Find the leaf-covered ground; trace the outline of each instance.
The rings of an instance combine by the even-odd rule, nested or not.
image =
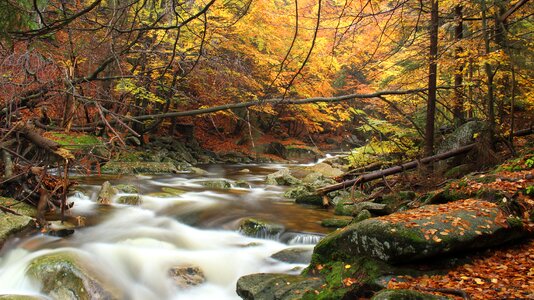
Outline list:
[[[402,277],[398,280],[389,282],[388,288],[399,289],[410,289],[426,291],[431,291],[437,289],[449,289],[460,290],[470,295],[472,299],[534,299],[534,239],[518,245],[496,250],[488,250],[483,254],[475,259],[471,263],[456,267],[444,275],[425,276],[416,278],[408,277]],[[456,299],[463,298],[449,294],[440,294]],[[439,295],[439,292],[432,292]]]

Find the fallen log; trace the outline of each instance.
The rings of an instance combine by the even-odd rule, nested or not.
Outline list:
[[[468,145],[454,149],[449,151],[406,163],[381,170],[373,171],[373,172],[358,176],[357,178],[339,183],[323,187],[316,190],[318,195],[323,195],[330,192],[360,184],[408,170],[417,168],[419,166],[446,159],[469,152],[476,147],[476,142]],[[533,133],[533,126],[529,128],[517,131],[512,135],[516,136],[525,136]]]

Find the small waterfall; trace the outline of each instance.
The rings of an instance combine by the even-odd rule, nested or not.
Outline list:
[[[280,241],[289,245],[314,245],[318,243],[324,236],[324,235],[316,233],[296,232],[286,232],[281,235]]]

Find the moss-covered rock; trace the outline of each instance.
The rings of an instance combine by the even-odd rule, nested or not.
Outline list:
[[[344,227],[348,225],[352,222],[353,219],[351,218],[331,218],[327,219],[323,219],[321,222],[321,226],[325,227],[329,227],[338,228]]]
[[[90,267],[90,262],[83,258],[72,253],[62,252],[57,252],[35,258],[30,264],[27,271],[28,276],[39,283],[43,292],[53,298],[58,299],[124,299],[124,296],[108,278],[105,278]]]
[[[411,261],[454,252],[464,251],[498,245],[523,236],[527,234],[522,227],[511,227],[505,221],[507,216],[497,205],[483,201],[468,199],[440,205],[431,205],[405,212],[399,212],[388,216],[369,219],[346,227],[328,235],[315,246],[313,259],[318,262],[348,259],[352,257],[367,256],[394,263]]]
[[[4,243],[10,236],[30,230],[36,227],[35,221],[31,218],[27,216],[20,216],[8,213],[0,212],[0,249]]]
[[[130,184],[118,184],[113,187],[119,191],[119,192],[123,193],[134,194],[138,194],[139,192],[139,190],[137,186]]]
[[[37,209],[33,206],[24,202],[19,201],[12,198],[4,197],[0,197],[0,205],[6,207],[7,207],[12,210],[19,214],[27,216],[35,217],[37,213]]]
[[[245,235],[253,237],[264,238],[273,238],[279,236],[285,229],[283,225],[269,222],[252,218],[246,218],[241,221],[239,227],[239,231]]]
[[[129,205],[138,206],[142,204],[142,198],[138,195],[122,195],[124,196],[119,196],[117,200],[116,199],[116,203],[120,204],[124,204]]]
[[[252,274],[239,278],[236,288],[237,294],[245,300],[278,300],[301,299],[305,293],[312,293],[319,288],[324,283],[323,280],[317,277],[308,277],[296,275],[259,273],[261,274]]]
[[[364,220],[372,218],[372,215],[370,211],[365,209],[361,211],[353,218],[351,223],[355,224],[356,223],[360,222]]]
[[[221,179],[219,180],[214,180],[204,181],[200,182],[200,184],[208,188],[215,189],[230,189],[232,186],[230,182],[226,180]]]
[[[131,162],[117,161],[108,161],[101,169],[101,173],[112,174],[170,174],[178,172],[177,168],[173,163],[169,162],[151,162],[135,161]]]
[[[273,185],[283,185],[287,186],[300,185],[302,184],[302,181],[291,175],[289,169],[285,168],[274,173],[267,175],[266,182],[266,184]]]
[[[109,181],[105,181],[102,185],[98,194],[97,198],[97,202],[100,204],[108,205],[112,203],[113,198],[117,195],[119,191],[114,187],[111,185]]]
[[[450,298],[420,292],[411,290],[401,289],[387,289],[379,292],[374,295],[370,300],[446,300]]]

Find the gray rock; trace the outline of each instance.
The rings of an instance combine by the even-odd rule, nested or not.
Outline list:
[[[314,257],[322,261],[359,256],[370,257],[393,263],[412,261],[455,252],[463,252],[476,249],[499,245],[526,235],[526,231],[522,223],[512,226],[502,220],[507,220],[507,214],[500,209],[497,205],[483,201],[468,199],[440,205],[430,205],[404,212],[398,212],[386,217],[368,219],[348,226],[330,234],[320,241],[314,249]]]
[[[104,278],[102,275],[91,268],[91,263],[75,254],[63,252],[57,252],[35,258],[30,264],[27,270],[28,276],[34,280],[40,283],[42,292],[55,299],[71,299],[75,300],[82,299],[125,299],[124,294],[116,288],[117,286],[108,278]]]
[[[253,274],[241,277],[237,282],[236,291],[239,296],[246,300],[281,300],[298,299],[302,298],[305,293],[312,292],[320,287],[324,282],[322,279],[314,277],[307,277],[296,275],[278,274],[260,273],[258,274]]]
[[[288,263],[297,264],[308,264],[311,260],[312,253],[312,249],[306,248],[287,248],[276,253],[271,256],[271,258],[284,262]]]
[[[114,186],[118,191],[122,193],[137,194],[139,193],[137,186],[130,184],[120,184]]]
[[[214,189],[229,189],[231,188],[231,184],[229,181],[221,179],[222,180],[212,180],[200,182],[200,184],[206,187]]]
[[[116,202],[120,204],[124,204],[129,205],[138,206],[142,204],[142,200],[140,196],[138,195],[126,195],[122,196],[119,196],[119,197]]]
[[[266,182],[267,184],[272,185],[285,185],[287,186],[298,185],[302,184],[301,180],[297,179],[296,177],[292,176],[289,170],[290,169],[284,168],[274,173],[267,175]]]
[[[0,249],[4,243],[7,239],[13,235],[27,231],[32,229],[36,227],[35,221],[31,218],[27,216],[20,216],[8,213],[0,212]]]
[[[442,153],[452,149],[467,145],[474,142],[474,138],[475,134],[482,132],[485,127],[484,123],[479,121],[470,121],[457,128],[454,132],[448,135],[444,140],[438,147],[437,153]]]
[[[336,218],[330,218],[328,219],[323,219],[321,222],[321,226],[326,227],[336,228],[340,228],[344,227],[348,225],[352,222],[353,219],[351,218],[342,218],[344,219]]]
[[[200,268],[196,266],[186,265],[178,266],[171,268],[168,272],[169,277],[173,280],[175,285],[183,289],[202,284],[206,281],[205,275]]]
[[[241,221],[239,227],[239,231],[245,235],[253,237],[271,239],[278,237],[285,229],[283,225],[269,222],[252,218],[246,218]]]
[[[191,167],[190,169],[193,174],[201,176],[205,176],[209,174],[209,172],[205,170],[195,167]]]
[[[109,181],[105,181],[102,185],[100,190],[98,194],[97,201],[100,204],[109,205],[111,204],[114,197],[118,194],[118,190],[112,186],[111,185]]]

